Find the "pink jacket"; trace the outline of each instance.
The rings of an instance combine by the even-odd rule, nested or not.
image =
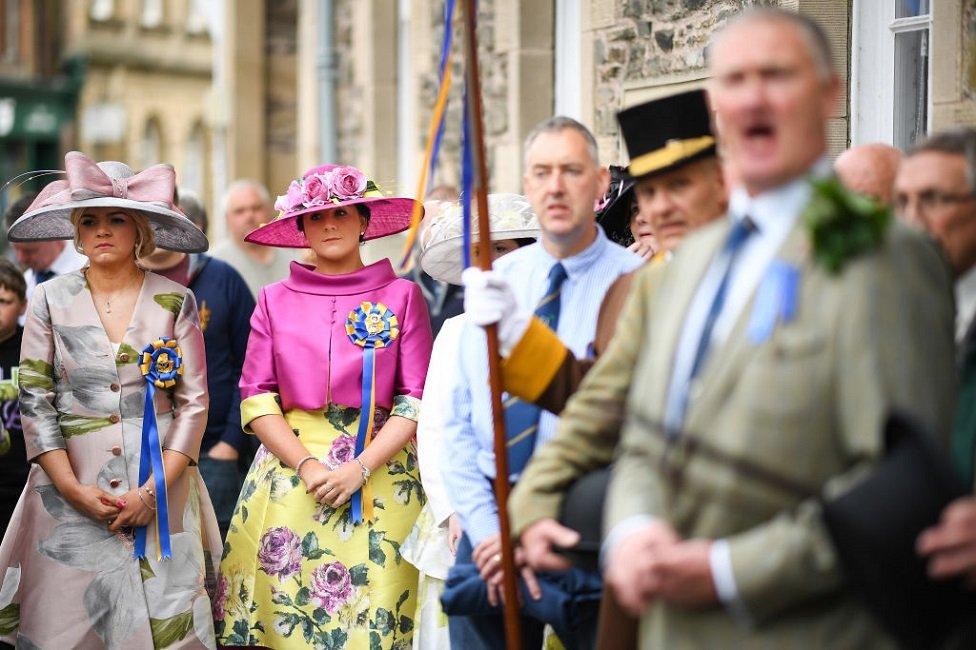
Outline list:
[[[400,326],[399,336],[389,346],[375,350],[376,406],[393,411],[394,399],[420,400],[422,395],[432,344],[432,335],[426,305],[418,286],[409,280],[397,278],[388,260],[383,260],[350,274],[328,276],[317,273],[310,266],[292,262],[290,278],[262,288],[251,322],[251,330],[240,384],[242,403],[242,426],[249,432],[249,422],[262,415],[286,412],[293,409],[322,410],[329,403],[360,408],[364,351],[347,337],[345,326],[349,313],[365,301],[383,303],[396,315]]]

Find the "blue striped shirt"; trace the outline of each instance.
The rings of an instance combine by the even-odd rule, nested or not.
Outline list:
[[[487,356],[484,330],[467,322],[461,335],[451,397],[453,407],[445,422],[446,451],[442,468],[443,477],[453,507],[460,517],[465,530],[474,546],[499,531],[496,506],[489,481],[494,477],[493,433],[487,375]],[[607,239],[602,230],[597,228],[597,237],[591,245],[575,256],[559,260],[550,255],[540,242],[519,249],[498,260],[494,268],[512,285],[520,310],[533,311],[547,289],[549,270],[559,261],[566,269],[568,277],[562,286],[560,314],[557,335],[576,357],[583,357],[595,336],[597,319],[604,295],[618,277],[639,267],[642,259]],[[544,444],[555,434],[558,422],[557,415],[542,411],[535,447]]]

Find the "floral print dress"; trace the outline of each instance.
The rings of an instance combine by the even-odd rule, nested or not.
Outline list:
[[[81,514],[62,496],[39,465],[34,464],[0,549],[0,638],[21,648],[199,648],[216,646],[208,587],[213,588],[220,542],[216,519],[206,490],[194,463],[167,488],[173,559],[156,560],[155,526],[149,525],[148,558],[136,560],[131,536],[110,533],[105,524]],[[75,271],[37,286],[28,309],[19,374],[21,414],[28,461],[53,450],[65,449],[78,481],[120,497],[137,484],[146,383],[138,367],[138,351],[158,337],[174,337],[182,350],[185,372],[173,389],[156,391],[155,406],[163,447],[197,459],[206,420],[207,399],[204,345],[192,292],[160,276],[147,272],[128,328],[116,352],[102,326],[83,274]]]
[[[410,444],[373,472],[369,482],[373,517],[355,526],[349,504],[336,508],[314,502],[294,470],[261,446],[247,475],[226,540],[215,602],[215,622],[219,643],[230,646],[260,645],[275,648],[410,648],[413,636],[418,574],[399,551],[425,502],[414,447]],[[295,263],[289,280],[264,288],[255,311],[242,380],[242,423],[248,432],[251,420],[266,414],[281,414],[307,449],[327,465],[336,466],[353,460],[361,413],[357,398],[362,380],[362,351],[347,338],[345,316],[365,301],[380,302],[397,315],[401,328],[398,338],[376,356],[376,408],[372,414],[376,435],[391,415],[416,419],[431,346],[429,322],[418,287],[395,277],[387,261],[348,276],[323,276]]]

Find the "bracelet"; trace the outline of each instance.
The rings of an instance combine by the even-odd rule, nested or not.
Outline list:
[[[358,463],[361,468],[362,472],[362,485],[365,485],[369,479],[371,475],[371,471],[369,469],[362,461],[358,456],[353,459]]]
[[[148,508],[154,511],[156,510],[156,507],[147,502],[143,497],[142,490],[147,488],[139,488],[137,491],[137,495],[141,502]]]
[[[316,460],[315,456],[309,455],[302,458],[297,464],[295,468],[296,473],[301,479],[300,472],[301,468],[307,461],[312,460]]]
[[[155,498],[156,495],[152,488],[147,485],[143,485],[138,489],[145,489],[148,494],[154,498]]]

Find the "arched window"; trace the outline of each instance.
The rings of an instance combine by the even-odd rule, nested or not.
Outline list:
[[[193,190],[202,196],[205,192],[205,177],[207,166],[207,139],[204,125],[198,121],[192,129],[186,142],[184,160],[179,175],[179,182],[180,188]]]
[[[143,134],[140,151],[140,169],[144,169],[155,164],[162,162],[163,158],[163,145],[161,128],[157,118],[153,117],[146,122]]]
[[[102,22],[107,21],[113,18],[114,10],[114,0],[92,0],[89,11],[89,16],[94,21]]]
[[[142,0],[139,23],[142,27],[151,29],[156,28],[162,25],[164,17],[164,11],[163,0]]]
[[[203,0],[189,0],[187,4],[186,31],[191,34],[198,35],[202,35],[209,31],[209,13],[213,9]]]

